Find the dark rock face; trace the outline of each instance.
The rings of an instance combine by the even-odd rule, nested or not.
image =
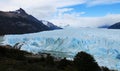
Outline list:
[[[120,22],[116,23],[112,25],[109,27],[107,28],[110,29],[120,29]]]
[[[11,34],[20,34],[31,33],[38,32],[42,31],[53,30],[53,29],[43,24],[42,21],[37,20],[36,18],[31,15],[27,14],[21,7],[19,10],[14,11],[4,12],[0,11],[0,35]]]

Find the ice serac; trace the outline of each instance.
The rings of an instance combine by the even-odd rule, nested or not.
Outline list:
[[[36,53],[39,52],[52,52],[56,54],[61,53],[59,56],[65,56],[69,58],[72,58],[77,52],[84,51],[93,55],[97,61],[99,65],[104,66],[106,66],[112,69],[115,69],[120,70],[120,36],[120,30],[105,29],[101,29],[85,28],[81,28],[77,29],[69,29],[59,30],[49,31],[37,33],[32,34],[16,35],[6,35],[4,38],[4,42],[2,43],[7,44],[14,45],[14,44],[19,42],[24,44],[22,48],[22,50],[26,50],[27,51]]]

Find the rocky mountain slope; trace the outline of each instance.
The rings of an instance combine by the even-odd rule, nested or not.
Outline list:
[[[109,27],[107,28],[110,29],[120,29],[120,22],[116,23],[112,25]]]
[[[22,8],[19,9],[15,11],[11,11],[7,12],[0,11],[0,35],[11,34],[17,34],[32,33],[37,32],[51,30],[58,29],[60,28],[53,28],[49,27],[46,25],[41,21],[40,21],[31,15],[27,14]],[[54,24],[53,26],[55,26]]]

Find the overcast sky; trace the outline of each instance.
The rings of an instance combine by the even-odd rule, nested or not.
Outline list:
[[[73,27],[96,27],[104,25],[109,25],[113,24],[117,22],[120,22],[120,0],[1,0],[0,3],[0,10],[5,11],[9,11],[15,10],[21,7],[22,8],[28,13],[32,15],[41,20],[47,20],[59,26],[64,26],[69,24],[70,25]]]

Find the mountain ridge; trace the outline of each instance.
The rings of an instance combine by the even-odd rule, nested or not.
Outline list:
[[[28,14],[21,8],[15,11],[7,11],[9,12],[0,11],[0,35],[13,34],[18,34],[33,33],[43,31],[53,30],[57,28],[52,29],[54,28],[52,28],[47,26],[43,23],[41,22],[43,21],[40,21],[31,15]]]
[[[107,28],[110,29],[120,29],[120,22],[118,22],[114,24]]]

